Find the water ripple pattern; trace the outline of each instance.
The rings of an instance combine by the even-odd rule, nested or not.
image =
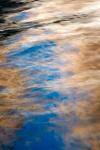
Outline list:
[[[100,4],[99,0],[24,0],[0,0],[0,150],[56,150],[100,150],[100,72]]]

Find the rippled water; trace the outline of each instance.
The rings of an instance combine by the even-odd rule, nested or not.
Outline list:
[[[100,4],[99,0],[39,0],[0,0],[0,76],[0,150],[68,150],[100,150],[100,69]]]

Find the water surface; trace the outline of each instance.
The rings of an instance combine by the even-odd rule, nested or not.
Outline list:
[[[69,0],[39,0],[20,0],[16,1],[6,0],[1,0],[0,3],[0,75],[0,150],[47,150],[100,150],[100,96],[99,92],[100,82],[100,30],[100,2],[97,0]]]

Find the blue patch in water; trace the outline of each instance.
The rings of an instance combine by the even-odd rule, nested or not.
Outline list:
[[[60,97],[60,93],[55,91],[53,92],[52,92],[47,95],[48,99],[56,99]]]
[[[67,101],[68,97],[69,96],[64,95],[61,93],[57,91],[53,91],[51,92],[47,95],[46,96],[47,99],[52,100],[57,100],[57,101],[61,100],[65,100],[66,99]]]
[[[61,77],[60,72],[55,72],[50,75],[48,75],[47,80],[50,81],[59,79]]]
[[[51,70],[47,70],[45,71],[48,73],[44,73],[38,76],[37,74],[38,81],[42,81],[43,82],[56,80],[60,78],[61,76],[60,77],[60,72],[55,72],[57,71],[53,72],[49,71]],[[47,72],[47,71],[48,71],[49,72]]]
[[[44,106],[48,104],[46,103],[50,104],[50,106],[51,108],[52,104],[51,106],[52,103],[54,105],[56,102],[61,101],[67,101],[68,100],[68,96],[63,94],[58,91],[50,91],[49,89],[42,87],[41,88],[37,87],[38,88],[30,88],[25,90],[23,95],[20,97],[25,98],[32,98],[35,103],[36,100],[37,103],[40,102],[44,104]]]
[[[12,17],[13,22],[14,21],[18,21],[22,20],[27,19],[28,15],[28,13],[24,12],[20,12],[22,13],[18,13],[20,14],[14,17]]]
[[[20,55],[22,57],[24,55],[28,54],[32,54],[32,53],[36,55],[37,53],[39,56],[39,52],[43,52],[41,53],[45,54],[44,51],[45,53],[47,49],[53,47],[51,46],[56,46],[55,42],[51,41],[43,41],[45,42],[41,42],[34,45],[30,48],[26,49],[22,50],[24,49],[16,51],[8,53],[8,57],[7,55],[8,58],[14,57],[18,57],[19,59]],[[49,55],[49,54],[45,56],[48,57],[49,57]]]
[[[63,140],[61,136],[57,131],[56,128],[57,130],[57,125],[55,125],[52,123],[50,123],[48,119],[51,117],[52,119],[52,116],[44,115],[43,116],[33,117],[33,119],[25,123],[25,124],[22,129],[18,131],[17,136],[18,138],[14,145],[13,150],[64,150],[64,145]]]

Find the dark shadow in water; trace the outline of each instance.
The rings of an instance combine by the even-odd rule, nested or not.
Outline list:
[[[21,7],[27,3],[25,2],[26,3],[19,1],[21,0],[16,1],[8,0],[0,0],[0,14],[3,15],[6,13],[10,13],[17,12],[16,8],[17,10],[20,6]]]
[[[0,0],[0,29],[1,27],[0,36],[0,40],[6,39],[5,38],[18,33],[24,30],[22,29],[21,29],[16,26],[17,24],[16,22],[12,22],[9,20],[7,20],[7,17],[9,17],[9,15],[13,13],[17,13],[17,12],[19,13],[25,9],[27,9],[26,4],[27,6],[28,2],[17,1],[7,0]]]

